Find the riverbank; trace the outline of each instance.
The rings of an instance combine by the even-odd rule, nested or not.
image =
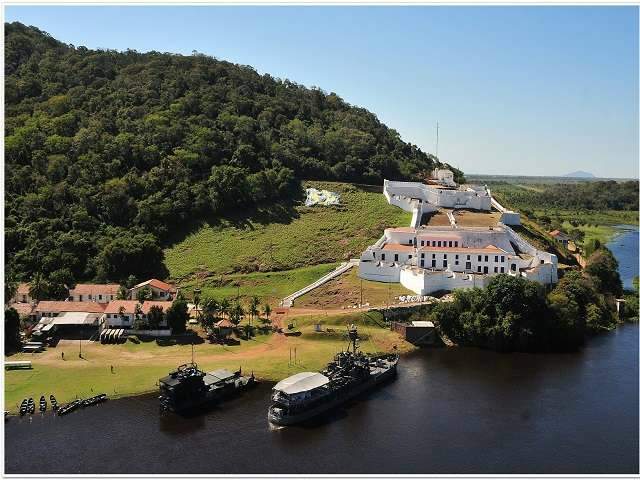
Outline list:
[[[111,397],[136,395],[157,390],[157,380],[179,365],[191,361],[191,344],[162,346],[154,340],[136,343],[130,340],[120,345],[105,345],[94,342],[82,342],[82,358],[78,357],[80,345],[78,340],[61,340],[57,346],[38,354],[15,354],[4,360],[32,360],[33,370],[11,370],[5,372],[5,409],[13,413],[23,398],[54,394],[59,402],[67,402],[78,397],[87,397],[97,393],[106,393]],[[396,333],[382,327],[381,314],[354,313],[338,315],[323,315],[321,319],[323,332],[315,332],[314,324],[320,320],[317,315],[298,316],[291,319],[301,336],[287,336],[280,334],[259,335],[236,346],[224,346],[205,342],[195,345],[195,361],[205,371],[221,368],[236,370],[241,367],[247,373],[253,371],[258,379],[276,381],[304,370],[316,371],[322,369],[337,351],[347,347],[346,328],[349,323],[357,323],[362,340],[361,349],[366,352],[391,352],[395,344],[401,353],[413,350],[413,346],[399,337]],[[325,332],[333,328],[333,333]]]

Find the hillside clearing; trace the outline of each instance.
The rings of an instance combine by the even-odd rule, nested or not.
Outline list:
[[[410,214],[388,204],[378,188],[331,182],[304,182],[306,186],[338,192],[341,196],[341,206],[295,207],[290,218],[264,221],[256,218],[247,218],[233,221],[223,220],[217,225],[208,224],[202,227],[165,251],[166,264],[172,278],[183,282],[198,275],[204,277],[212,275],[280,271],[321,264],[340,262],[359,255],[364,248],[378,239],[386,227],[409,225]]]

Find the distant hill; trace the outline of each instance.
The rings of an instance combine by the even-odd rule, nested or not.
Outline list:
[[[201,54],[186,56],[171,53],[101,50],[64,44],[42,31],[16,22],[5,24],[5,234],[7,278],[30,280],[36,275],[45,284],[64,285],[87,279],[124,282],[167,276],[161,249],[182,236],[186,225],[233,216],[252,209],[292,204],[302,196],[302,179],[329,180],[380,185],[383,179],[415,179],[442,164],[432,155],[401,139],[399,133],[383,124],[374,113],[347,103],[339,95],[256,72],[252,67],[234,64]],[[458,179],[463,174],[452,168]]]
[[[564,177],[577,178],[596,178],[592,173],[583,171],[573,171],[575,172],[568,173],[564,175],[562,176]]]

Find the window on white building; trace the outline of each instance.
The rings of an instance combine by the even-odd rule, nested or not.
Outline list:
[[[381,260],[385,261],[383,260],[385,260],[385,255],[383,252],[381,255]]]
[[[398,259],[398,254],[395,254],[394,257],[394,261],[396,261],[397,263]]]
[[[497,264],[498,260],[498,256],[495,256],[494,258],[494,262],[496,262]]]
[[[499,261],[504,262],[505,261],[505,257],[503,256],[501,256],[501,260]]]

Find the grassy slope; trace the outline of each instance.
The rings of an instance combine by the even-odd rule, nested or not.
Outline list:
[[[53,393],[61,403],[79,396],[84,397],[103,391],[111,396],[118,396],[157,391],[156,381],[178,365],[191,360],[191,345],[159,346],[154,342],[136,344],[129,342],[122,345],[102,345],[98,343],[83,343],[83,359],[79,359],[77,342],[63,341],[58,347],[37,355],[19,354],[12,356],[11,360],[32,359],[34,370],[10,371],[5,372],[5,409],[15,413],[17,404],[24,398],[31,396],[37,401],[40,395]],[[333,334],[313,332],[317,320],[312,317],[296,317],[290,319],[303,334],[299,337],[287,337],[276,334],[259,336],[238,346],[226,347],[206,343],[196,346],[196,361],[206,372],[218,368],[236,369],[241,366],[244,372],[254,371],[258,378],[276,381],[298,372],[307,370],[316,371],[325,366],[335,352],[346,346],[346,327],[350,322],[361,325],[359,330],[362,337],[361,348],[365,351],[390,351],[395,344],[401,352],[412,350],[412,346],[403,340],[394,332],[380,327],[381,317],[380,313],[322,316],[323,327],[332,327],[338,331]],[[289,350],[295,348],[298,361],[297,365],[289,365]],[[59,351],[65,351],[66,360],[61,360]],[[115,373],[111,374],[110,365],[114,365]]]
[[[392,303],[398,295],[416,295],[413,291],[408,290],[398,283],[385,283],[362,280],[357,276],[357,268],[353,268],[347,272],[306,294],[295,301],[295,307],[306,308],[337,309],[360,303],[360,289],[362,284],[362,303],[368,303],[372,306],[381,306],[386,304],[390,298]]]
[[[306,185],[340,192],[342,205],[329,207],[296,207],[291,218],[275,222],[246,218],[239,221],[223,221],[218,225],[206,225],[165,251],[167,265],[172,278],[177,279],[181,285],[192,286],[199,284],[204,292],[218,297],[236,295],[236,285],[241,285],[241,293],[281,297],[314,280],[334,267],[336,263],[359,255],[364,248],[379,238],[386,227],[409,225],[410,214],[388,204],[379,189],[332,182],[306,182]],[[256,270],[261,273],[249,273]]]

